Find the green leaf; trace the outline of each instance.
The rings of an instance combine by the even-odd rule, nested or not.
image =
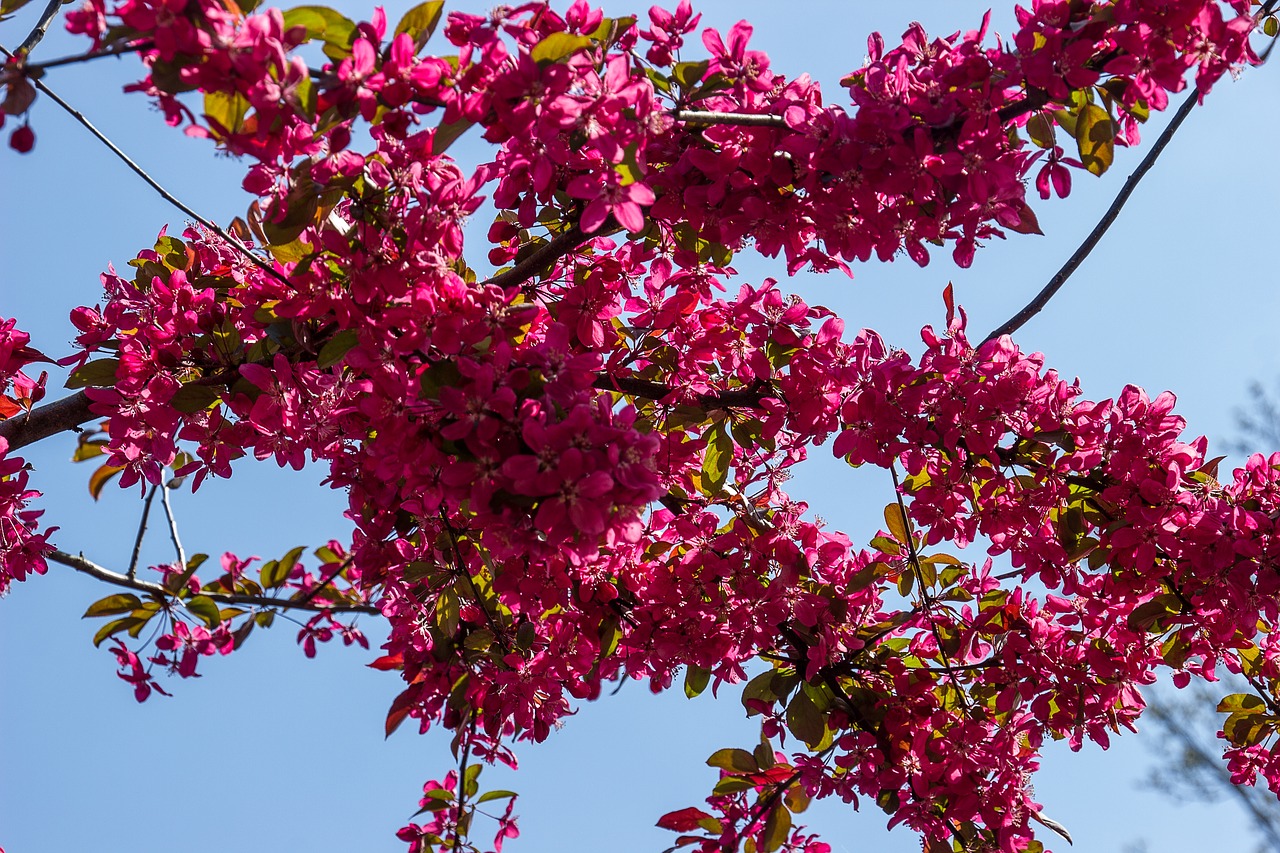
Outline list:
[[[132,616],[127,616],[107,623],[100,628],[93,638],[94,647],[99,647],[104,640],[117,633],[145,624],[148,620],[140,617]]]
[[[1049,118],[1042,113],[1036,113],[1027,121],[1026,128],[1028,136],[1035,145],[1041,148],[1048,149],[1053,147],[1055,140],[1053,129],[1053,124]]]
[[[204,621],[211,628],[221,623],[221,614],[218,605],[211,599],[204,595],[197,595],[184,603],[187,610]]]
[[[178,411],[187,414],[198,412],[209,408],[221,400],[221,396],[217,390],[210,386],[189,383],[183,385],[174,395],[170,402],[171,406]]]
[[[754,756],[746,750],[737,748],[724,748],[713,753],[706,761],[706,765],[737,773],[754,773],[759,772],[759,767]]]
[[[1264,700],[1255,694],[1249,693],[1240,693],[1227,696],[1217,706],[1218,712],[1231,713],[1263,713],[1266,707]]]
[[[702,471],[703,482],[709,495],[720,492],[726,483],[729,469],[732,461],[734,444],[723,420],[706,436],[707,442]]]
[[[672,77],[683,89],[688,90],[693,88],[699,84],[709,68],[710,60],[702,60],[695,62],[681,62],[675,65],[672,71]]]
[[[72,372],[65,384],[65,388],[74,389],[88,387],[105,387],[114,385],[116,381],[116,371],[119,365],[119,359],[113,358],[106,358],[88,362]]]
[[[476,800],[476,804],[481,804],[499,799],[512,798],[517,796],[516,792],[504,790],[494,790],[485,793]]]
[[[240,133],[251,105],[247,98],[238,93],[211,92],[204,95],[204,115],[210,122],[210,129],[216,141],[221,141],[231,134]]]
[[[827,733],[825,716],[804,691],[799,691],[788,705],[785,716],[786,724],[790,730],[812,748],[823,741]]]
[[[437,600],[435,610],[437,625],[445,636],[452,637],[458,630],[460,619],[460,605],[458,595],[451,589],[445,589]]]
[[[401,18],[394,31],[394,36],[406,32],[414,39],[415,53],[422,49],[435,31],[442,16],[444,5],[444,0],[429,0],[412,8]]]
[[[440,125],[435,129],[432,139],[431,153],[434,157],[442,154],[464,133],[475,123],[464,118],[457,121]]]
[[[97,617],[131,612],[141,606],[142,602],[136,595],[125,593],[109,595],[97,601],[90,605],[81,618]]]
[[[321,40],[324,44],[323,53],[335,62],[350,55],[352,42],[355,31],[355,23],[331,8],[320,6],[301,6],[283,12],[284,30],[299,26],[306,28],[306,40]]]
[[[750,790],[756,787],[757,783],[752,780],[742,776],[728,776],[719,780],[713,789],[713,795],[720,796],[728,795],[745,791]]]
[[[564,32],[550,34],[533,47],[530,56],[536,62],[555,62],[568,57],[580,50],[594,44],[589,36],[574,35]]]
[[[911,541],[902,506],[896,502],[887,505],[884,509],[883,513],[886,524],[886,528],[897,541],[905,545]]]
[[[1102,175],[1114,162],[1115,134],[1115,125],[1107,111],[1097,104],[1090,103],[1085,105],[1077,121],[1074,135],[1076,139],[1081,160],[1089,171],[1096,175]]]
[[[790,811],[783,804],[777,803],[768,816],[760,843],[760,853],[772,853],[782,847],[789,839],[792,827],[792,819]]]
[[[1280,34],[1280,21],[1275,14],[1267,16],[1263,22],[1262,28],[1265,35],[1273,38]]]
[[[19,10],[28,4],[32,0],[0,0],[0,15],[7,15]]]
[[[701,694],[708,685],[711,675],[710,671],[691,664],[687,667],[685,676],[684,689],[686,696],[691,699]]]
[[[359,340],[359,335],[357,329],[344,329],[333,336],[321,349],[317,358],[317,367],[322,370],[338,364],[349,351],[356,346]]]
[[[106,440],[100,440],[84,441],[82,440],[73,455],[72,462],[82,462],[106,454],[105,448],[108,443]]]

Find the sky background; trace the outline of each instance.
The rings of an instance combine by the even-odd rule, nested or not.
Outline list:
[[[0,605],[0,843],[9,853],[210,851],[403,850],[392,834],[415,810],[422,783],[450,767],[446,736],[402,730],[384,742],[383,717],[401,682],[363,666],[376,656],[377,625],[366,620],[375,652],[331,647],[307,661],[282,620],[228,659],[204,659],[202,679],[165,683],[176,696],[136,705],[107,651],[90,645],[98,623],[79,620],[88,603],[112,591],[61,566],[15,587]],[[1126,383],[1176,391],[1191,430],[1221,449],[1251,380],[1273,378],[1277,299],[1273,282],[1277,176],[1267,151],[1280,132],[1276,109],[1280,69],[1267,66],[1221,84],[1192,116],[1103,243],[1046,311],[1016,336],[1067,376],[1080,376],[1088,399],[1114,396]],[[488,770],[481,783],[520,791],[521,839],[511,843],[515,853],[608,849],[617,853],[658,853],[674,836],[652,825],[662,813],[702,802],[716,775],[701,763],[717,747],[751,745],[757,736],[731,686],[693,701],[627,683],[619,694],[588,706],[543,745],[520,749],[522,770],[513,778]],[[30,114],[38,144],[25,158],[0,149],[0,317],[16,316],[40,349],[58,357],[69,352],[69,309],[100,299],[99,273],[111,262],[120,268],[167,223],[180,232],[184,220],[46,98]],[[850,331],[874,327],[892,343],[919,352],[919,327],[943,322],[942,289],[952,280],[978,339],[1034,295],[1089,231],[1142,153],[1122,150],[1111,173],[1099,180],[1078,172],[1070,199],[1034,204],[1047,237],[1015,236],[981,249],[971,270],[957,270],[943,251],[923,270],[906,259],[856,268],[856,278],[803,276],[783,284],[839,312]],[[1251,849],[1251,836],[1235,807],[1171,803],[1137,785],[1158,760],[1139,735],[1122,737],[1109,751],[1048,748],[1036,791],[1048,814],[1067,826],[1087,853]],[[866,35],[879,29],[890,43],[915,19],[933,35],[976,27],[988,6],[966,0],[879,3],[703,1],[704,23],[725,30],[741,17],[755,23],[754,47],[770,53],[775,70],[793,76],[806,71],[822,82],[829,102],[846,103],[837,80],[863,62]],[[348,536],[341,496],[319,486],[322,470],[287,471],[249,462],[233,478],[174,498],[188,552],[280,555],[292,546]],[[132,59],[56,69],[45,80],[189,205],[219,222],[243,213],[242,167],[166,126],[139,96],[122,96],[120,87],[142,75]],[[70,466],[71,434],[26,449],[58,546],[119,570],[126,567],[140,509],[137,491],[112,488],[95,504],[84,486],[93,465]],[[848,469],[819,447],[794,483],[793,494],[860,544],[873,537],[891,492],[885,471]],[[838,804],[812,808],[807,821],[839,853],[905,853],[919,849],[916,835],[886,831],[878,809],[859,814]],[[785,276],[783,265],[742,255],[736,265],[744,282]],[[35,55],[44,60],[84,49],[56,26]],[[15,47],[29,28],[39,2],[0,28],[0,45]],[[154,533],[143,555],[153,563],[171,559],[163,534]],[[999,33],[1011,30],[1012,7],[998,7],[992,20]],[[471,163],[484,154],[466,137],[455,150]],[[610,14],[638,13],[642,7],[607,2]],[[387,4],[392,22],[410,4]],[[480,12],[480,4],[458,2],[448,7]],[[353,18],[369,8],[345,4]]]

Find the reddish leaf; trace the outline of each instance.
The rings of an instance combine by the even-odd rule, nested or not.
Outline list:
[[[390,708],[386,719],[385,730],[385,736],[389,737],[401,724],[408,716],[413,704],[410,691],[406,690],[397,696]]]
[[[711,815],[695,807],[691,807],[671,812],[662,816],[655,825],[659,827],[679,832],[686,832],[698,828],[701,820],[715,820]]]

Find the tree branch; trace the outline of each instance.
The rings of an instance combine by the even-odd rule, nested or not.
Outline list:
[[[758,408],[763,399],[780,396],[779,392],[771,386],[766,385],[762,387],[750,387],[698,394],[695,398],[698,405],[708,409],[723,408]],[[662,400],[679,390],[658,382],[631,377],[602,376],[593,383],[593,387],[634,397],[653,400]]]
[[[39,63],[27,63],[25,67],[28,74],[37,74],[51,68],[83,63],[102,58],[121,55],[150,49],[154,46],[154,42],[150,40],[122,43],[97,51],[67,56]]]
[[[50,25],[60,10],[64,0],[49,0],[48,4],[41,14],[35,25],[23,42],[17,47],[17,53],[25,56],[31,52],[45,36]]]
[[[575,224],[567,230],[559,234],[548,243],[540,247],[509,270],[486,279],[482,284],[487,285],[493,284],[503,287],[518,285],[544,271],[558,260],[576,249],[590,238]]]
[[[760,126],[788,129],[789,127],[783,116],[771,114],[748,114],[714,111],[675,109],[670,114],[674,120],[688,124],[712,126],[717,125]]]
[[[1131,174],[1114,200],[1098,223],[1075,252],[1034,298],[1017,313],[986,336],[982,343],[991,341],[1003,335],[1012,334],[1042,310],[1090,254],[1115,221],[1137,186],[1154,165],[1175,134],[1197,103],[1199,96],[1198,87],[1193,89],[1136,170]]]
[[[237,239],[222,228],[199,214],[168,191],[117,146],[82,114],[50,89],[39,78],[31,78],[32,84],[82,125],[160,196],[190,218],[218,236],[245,258],[264,272],[290,287],[292,283],[272,265],[255,254]],[[11,56],[8,50],[0,46],[0,51]]]
[[[380,615],[381,611],[376,606],[365,604],[321,604],[308,601],[295,601],[274,597],[223,593],[203,591],[199,594],[215,601],[233,605],[338,613],[357,613]],[[175,598],[174,593],[161,584],[133,579],[100,566],[85,558],[60,551],[54,551],[45,555],[48,560],[63,565],[107,583],[168,599]]]
[[[7,440],[11,451],[37,442],[57,433],[74,429],[96,417],[89,409],[91,402],[83,390],[68,397],[35,408],[28,412],[0,422],[0,438]]]

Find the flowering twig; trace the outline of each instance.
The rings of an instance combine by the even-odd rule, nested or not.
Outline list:
[[[302,600],[294,600],[265,596],[223,593],[203,590],[200,594],[214,601],[234,605],[311,611],[315,612],[380,614],[380,610],[371,604],[320,604]],[[56,550],[45,555],[48,560],[63,565],[107,583],[165,598],[174,598],[174,592],[160,584],[139,580],[109,570],[83,557]]]

